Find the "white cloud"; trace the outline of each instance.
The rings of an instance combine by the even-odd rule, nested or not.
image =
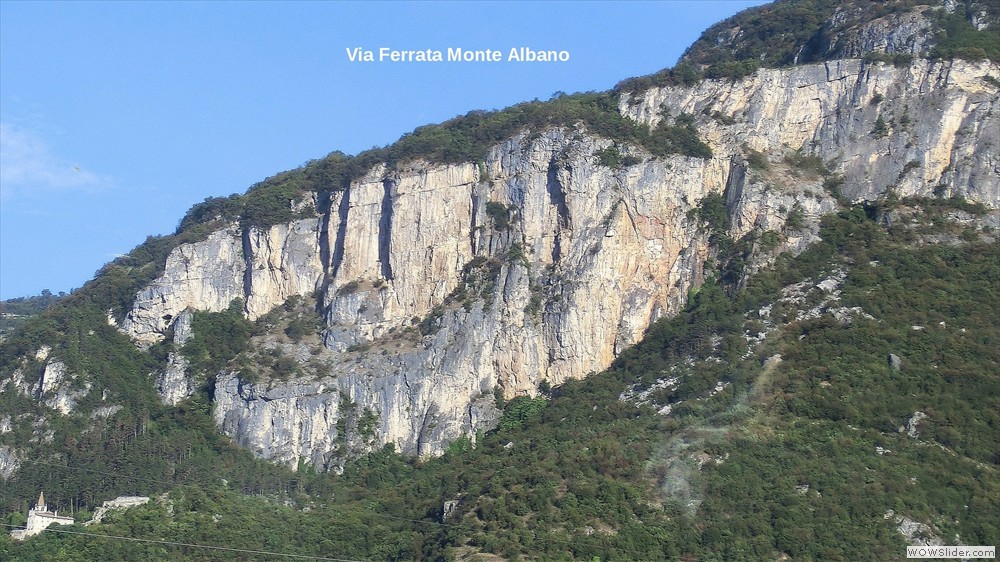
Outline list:
[[[6,196],[18,190],[93,188],[109,180],[54,155],[42,136],[30,130],[6,123],[0,123],[0,194]]]

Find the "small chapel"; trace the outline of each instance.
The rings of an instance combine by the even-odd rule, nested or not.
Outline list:
[[[44,498],[44,492],[41,492],[34,508],[29,510],[25,529],[20,529],[11,531],[11,536],[16,540],[22,540],[26,538],[40,533],[49,526],[54,524],[65,525],[72,525],[75,521],[73,517],[65,516],[59,516],[57,511],[49,511]]]

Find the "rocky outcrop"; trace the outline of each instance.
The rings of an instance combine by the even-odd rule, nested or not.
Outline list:
[[[912,438],[919,438],[920,434],[920,423],[929,416],[925,413],[920,411],[915,411],[908,421],[905,429],[908,436]]]
[[[92,388],[91,382],[69,371],[65,363],[49,356],[51,348],[43,345],[35,355],[35,362],[22,361],[20,366],[14,370],[10,378],[0,382],[0,393],[7,391],[8,387],[13,391],[30,398],[64,415],[72,414],[78,401],[86,396]],[[41,367],[36,363],[42,362]]]
[[[135,303],[122,324],[121,330],[141,343],[152,343],[160,340],[179,314],[186,309],[217,311],[226,309],[233,299],[245,296],[243,281],[246,267],[240,230],[235,226],[214,232],[201,242],[180,245],[167,256],[164,273],[136,296]]]
[[[872,7],[860,5],[846,5],[838,8],[824,25],[820,35],[833,37],[832,42],[820,46],[819,58],[828,59],[860,58],[872,53],[903,54],[918,57],[927,54],[934,41],[934,26],[930,18],[934,17],[934,10],[929,6],[917,6],[912,11],[894,12],[876,19],[867,19],[866,14]]]
[[[715,153],[711,158],[653,158],[640,147],[617,145],[639,162],[616,170],[599,164],[593,153],[616,144],[578,127],[526,131],[494,147],[483,162],[446,165],[415,161],[391,169],[382,164],[331,197],[320,216],[262,230],[231,227],[172,251],[162,276],[140,292],[121,329],[143,344],[162,338],[185,310],[223,310],[235,298],[244,298],[247,317],[257,318],[289,297],[314,293],[325,320],[323,369],[305,378],[245,380],[235,373],[221,372],[215,386],[215,420],[223,431],[259,455],[295,466],[301,461],[336,469],[344,455],[391,443],[407,454],[439,454],[448,441],[495,424],[494,390],[509,396],[534,393],[542,380],[555,384],[606,368],[618,353],[639,340],[652,321],[677,311],[703,279],[712,248],[691,212],[708,193],[725,196],[735,239],[753,231],[784,231],[783,248],[801,248],[815,238],[817,217],[838,207],[819,179],[785,163],[785,156],[815,156],[843,178],[842,195],[853,200],[876,199],[890,190],[899,195],[957,195],[1000,209],[1000,120],[996,84],[983,78],[1000,76],[996,64],[918,61],[905,68],[847,60],[780,70],[763,70],[741,81],[704,81],[692,87],[653,88],[636,97],[624,96],[619,108],[626,117],[652,126],[683,114],[695,115],[700,133]],[[746,164],[752,149],[771,161],[772,171],[765,175]],[[176,379],[165,376],[161,391],[177,400],[186,392],[163,391]],[[804,225],[788,227],[792,212],[798,213]]]
[[[122,324],[121,330],[143,344],[159,341],[181,312],[188,309],[218,312],[226,309],[235,298],[243,299],[248,317],[254,320],[290,296],[307,294],[319,288],[323,273],[320,261],[320,219],[307,219],[263,229],[251,228],[242,230],[236,225],[212,233],[204,241],[181,245],[169,254],[163,274],[136,296],[135,304]]]
[[[151,498],[144,496],[120,496],[112,500],[107,500],[99,507],[95,508],[92,518],[88,521],[83,523],[84,526],[88,526],[101,523],[105,516],[114,511],[124,511],[132,507],[148,504]]]
[[[176,406],[195,392],[196,384],[187,372],[189,362],[180,351],[191,335],[191,312],[186,309],[181,312],[173,323],[173,337],[174,351],[168,353],[166,366],[156,377],[157,392],[164,403],[172,406]]]
[[[8,480],[15,474],[20,467],[21,461],[20,456],[16,450],[8,446],[4,445],[0,447],[0,480]]]
[[[842,193],[854,201],[874,199],[891,187],[898,195],[961,196],[994,209],[1000,208],[1000,106],[997,83],[986,78],[1000,75],[996,62],[938,61],[919,60],[903,68],[851,59],[784,69],[764,69],[741,81],[706,80],[693,87],[652,88],[636,98],[625,96],[620,104],[622,112],[638,121],[654,125],[662,119],[664,109],[669,116],[718,112],[735,120],[732,124],[707,119],[702,127],[714,150],[728,154],[739,153],[742,145],[771,155],[799,149],[830,163],[844,178]]]
[[[85,396],[91,388],[91,384],[88,380],[77,384],[72,384],[77,382],[75,375],[70,374],[64,363],[60,361],[49,361],[45,366],[37,385],[37,394],[42,403],[49,407],[58,411],[63,415],[67,415],[72,412],[78,400]]]
[[[893,353],[888,354],[888,361],[890,368],[896,371],[901,370],[902,366],[902,361],[900,357]]]
[[[890,510],[885,513],[884,518],[896,524],[897,531],[901,534],[908,545],[915,546],[940,546],[944,544],[940,530],[931,525],[923,523],[904,515],[896,514],[894,510]],[[949,544],[962,544],[956,535],[956,541]]]
[[[709,68],[717,74],[731,74],[732,64],[767,67],[777,67],[853,58],[872,58],[904,63],[915,58],[928,58],[954,50],[956,36],[995,28],[1000,22],[991,0],[923,0],[916,2],[869,0],[839,0],[835,2],[816,2],[800,0],[777,0],[759,7],[748,9],[709,28],[687,50],[679,62],[703,69]],[[967,51],[974,58],[987,58],[987,53],[982,49]],[[996,39],[985,35],[978,38],[983,46]]]
[[[339,212],[330,216],[329,244],[335,251],[331,268],[331,279],[324,301],[328,324],[334,328],[327,334],[327,344],[333,349],[342,350],[353,344],[379,337],[390,329],[407,324],[414,315],[424,316],[460,283],[459,272],[475,255],[473,232],[484,220],[474,215],[474,203],[485,204],[485,195],[475,196],[478,174],[473,164],[454,166],[418,166],[391,173],[383,167],[376,168],[346,191],[335,195],[333,205]],[[347,330],[336,328],[349,325]]]

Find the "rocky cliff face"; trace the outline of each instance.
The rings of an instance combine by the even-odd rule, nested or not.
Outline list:
[[[869,53],[904,54],[918,57],[927,52],[934,39],[934,27],[931,19],[934,15],[934,10],[929,6],[918,6],[912,11],[892,13],[882,17],[871,20],[866,17],[866,7],[862,5],[846,5],[834,11],[830,19],[824,24],[820,37],[831,35],[834,41],[823,41],[818,47],[818,57],[836,59],[859,58]]]
[[[717,112],[736,121],[730,125],[707,119],[703,126],[714,149],[728,154],[739,153],[741,145],[770,154],[799,150],[820,157],[844,177],[843,193],[852,200],[874,199],[891,187],[901,196],[937,194],[947,196],[958,195],[995,209],[1000,207],[1000,125],[996,63],[956,61],[934,62],[922,60],[902,68],[852,59],[780,70],[764,69],[741,81],[704,81],[694,88],[654,88],[634,99],[625,96],[621,105],[623,113],[636,120],[655,125],[666,108],[667,114]]]
[[[43,346],[36,352],[33,363],[22,358],[20,367],[14,370],[11,377],[0,382],[0,392],[5,392],[9,386],[13,392],[35,399],[40,403],[64,415],[71,413],[79,400],[87,396],[92,387],[90,382],[69,371],[65,363],[57,358],[49,357],[52,350],[49,346]],[[0,433],[5,426],[9,431],[10,418],[8,416],[6,423],[0,424]]]
[[[157,391],[164,403],[175,406],[193,394],[197,390],[194,382],[188,375],[189,361],[179,352],[191,336],[191,313],[189,309],[184,309],[176,318],[172,324],[174,350],[167,355],[167,365],[156,377]]]
[[[324,317],[323,348],[289,344],[277,334],[254,343],[317,366],[293,381],[266,378],[251,383],[232,371],[218,374],[213,415],[223,431],[261,456],[294,465],[301,461],[335,469],[344,456],[389,443],[409,454],[436,455],[451,440],[495,425],[494,389],[508,396],[534,393],[542,380],[555,384],[606,368],[617,354],[640,339],[651,322],[677,311],[703,279],[712,249],[691,212],[708,193],[725,194],[735,239],[752,231],[784,232],[782,248],[799,248],[815,238],[811,224],[838,204],[821,186],[822,179],[785,162],[785,156],[817,156],[843,178],[842,195],[854,200],[875,199],[891,189],[900,196],[960,196],[1000,210],[1000,68],[991,63],[918,61],[905,68],[847,60],[780,70],[762,70],[740,81],[704,81],[692,87],[655,88],[620,100],[621,113],[646,125],[690,113],[715,156],[705,159],[676,156],[658,160],[637,147],[617,145],[639,162],[616,170],[599,164],[594,153],[616,144],[577,127],[526,131],[492,148],[484,162],[448,165],[413,162],[391,169],[380,165],[331,198],[328,212],[264,230],[228,227],[199,242],[178,247],[168,257],[164,274],[139,293],[121,328],[143,346],[169,333],[185,334],[185,310],[223,311],[235,297],[244,299],[248,318],[257,318],[294,295],[313,295]],[[174,403],[187,393],[180,361],[173,361],[161,378],[164,398]],[[750,151],[762,152],[772,163],[767,173],[747,166]],[[805,218],[805,227],[786,227],[793,212]]]
[[[175,323],[178,316],[187,309],[213,311],[225,310],[234,298],[244,298],[249,319],[255,319],[290,296],[307,294],[319,288],[324,271],[320,258],[321,219],[309,219],[271,227],[265,230],[253,228],[242,230],[235,225],[213,233],[202,243],[181,245],[167,257],[164,274],[137,295],[134,306],[121,326],[122,330],[145,345],[162,339],[164,332]]]

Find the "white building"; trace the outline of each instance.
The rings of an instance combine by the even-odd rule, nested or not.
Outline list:
[[[11,536],[16,540],[21,540],[39,533],[52,524],[66,525],[70,525],[74,524],[74,517],[59,516],[56,511],[48,512],[48,507],[45,502],[43,491],[39,497],[35,506],[29,510],[25,529],[11,531]]]

